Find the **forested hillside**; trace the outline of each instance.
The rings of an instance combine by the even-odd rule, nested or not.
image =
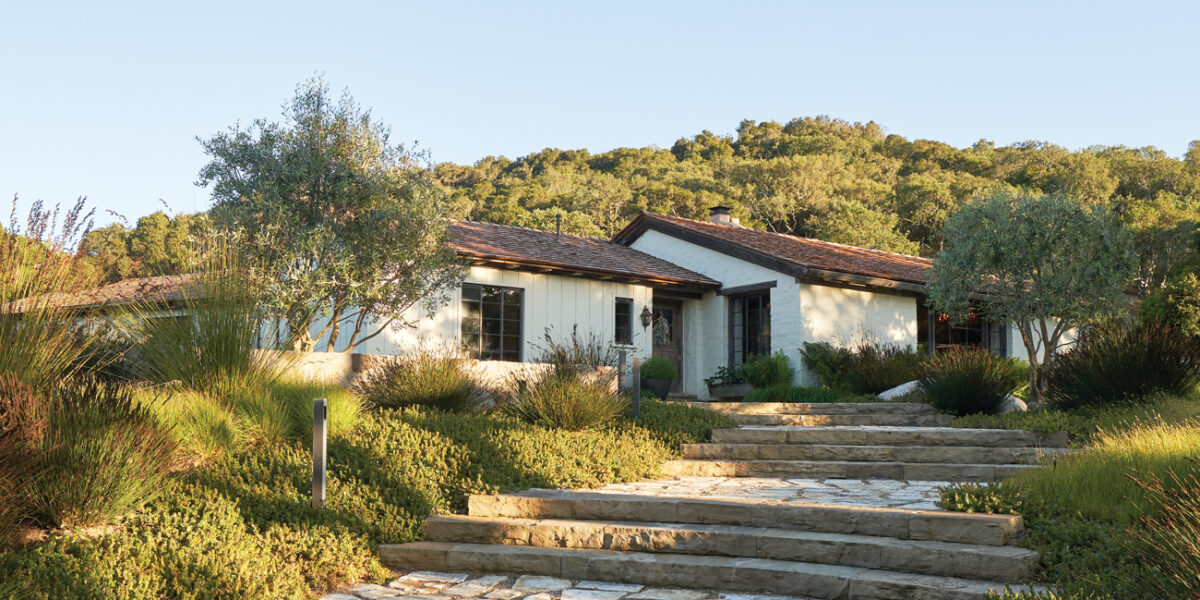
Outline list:
[[[962,150],[941,142],[889,135],[876,123],[859,124],[819,117],[795,119],[787,123],[743,121],[734,136],[720,136],[707,131],[678,141],[670,148],[621,148],[597,154],[581,150],[546,149],[520,158],[486,157],[473,165],[437,164],[432,173],[446,194],[450,216],[549,229],[561,211],[565,232],[610,236],[643,209],[702,219],[711,205],[730,204],[746,226],[907,253],[931,255],[940,247],[943,222],[960,205],[996,186],[1020,186],[1047,193],[1065,193],[1108,207],[1136,233],[1141,262],[1138,285],[1143,294],[1158,288],[1167,274],[1191,254],[1200,213],[1200,143],[1194,142],[1181,160],[1156,148],[1096,147],[1073,151],[1049,143],[1029,142],[999,147],[985,140]],[[187,255],[187,237],[207,220],[159,213],[141,218],[136,229],[115,225],[91,233],[88,247],[112,279],[171,271]]]
[[[820,117],[795,119],[787,123],[742,121],[735,136],[719,136],[707,131],[678,141],[670,148],[621,148],[594,155],[585,150],[548,149],[517,159],[486,157],[471,167],[447,163],[436,165],[436,178],[447,187],[455,216],[552,229],[556,210],[570,211],[563,225],[571,232],[610,236],[641,209],[705,219],[707,206],[729,203],[747,226],[902,252],[929,254],[937,250],[945,217],[977,193],[997,185],[1023,186],[1048,193],[1062,192],[1110,206],[1132,225],[1161,227],[1195,219],[1200,208],[1200,144],[1194,143],[1181,161],[1156,148],[1097,147],[1073,151],[1048,143],[1030,142],[1000,147],[985,140],[963,150],[937,141],[908,139],[886,133],[882,127]]]

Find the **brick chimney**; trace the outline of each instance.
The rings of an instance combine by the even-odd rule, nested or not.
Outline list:
[[[731,216],[731,212],[732,208],[727,206],[714,206],[709,208],[710,216],[710,221],[715,224],[729,226],[736,226],[740,225],[740,220]]]

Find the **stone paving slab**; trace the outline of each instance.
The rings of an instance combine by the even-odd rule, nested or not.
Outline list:
[[[918,510],[939,510],[935,504],[940,498],[939,488],[950,482],[935,481],[860,480],[856,479],[802,479],[735,477],[677,477],[666,479],[609,485],[589,492],[660,497],[686,497],[708,499],[756,500],[913,509]]]
[[[397,577],[385,586],[374,584],[360,584],[349,589],[324,595],[321,600],[368,600],[385,599],[408,600],[468,600],[475,598],[482,600],[810,600],[798,597],[723,593],[694,590],[649,587],[640,585],[589,580],[573,581],[547,577],[525,576],[470,575],[462,573],[445,573],[429,571],[418,571],[409,573],[396,573]]]

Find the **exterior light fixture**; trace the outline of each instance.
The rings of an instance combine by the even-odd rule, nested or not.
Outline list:
[[[653,320],[653,314],[647,305],[640,314],[641,322],[644,327],[649,327]]]

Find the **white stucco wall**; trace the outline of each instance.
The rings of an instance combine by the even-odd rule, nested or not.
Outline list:
[[[524,289],[522,322],[523,344],[522,361],[535,361],[548,327],[556,339],[568,338],[575,324],[581,337],[592,333],[609,342],[613,339],[615,324],[614,310],[616,298],[631,298],[633,302],[633,346],[623,347],[630,351],[629,356],[650,356],[650,332],[641,326],[639,313],[652,302],[652,289],[645,286],[564,276],[503,270],[481,267],[471,267],[465,282]],[[430,316],[420,307],[410,308],[405,320],[415,325],[400,329],[390,328],[355,348],[354,352],[386,355],[407,354],[423,348],[459,347],[461,319],[461,288],[456,288],[450,296],[450,302]],[[349,342],[352,324],[343,326],[335,350],[343,350]],[[314,324],[314,334],[324,327],[325,321]],[[323,340],[316,349],[325,350],[325,344]]]
[[[705,275],[729,287],[775,282],[777,286],[771,289],[771,351],[784,351],[798,372],[797,384],[817,384],[819,380],[804,368],[800,351],[803,343],[817,341],[846,344],[866,339],[915,346],[917,337],[916,298],[798,282],[794,277],[757,265],[654,231],[647,231],[632,244],[634,248]],[[703,380],[728,361],[728,298],[707,292],[702,299],[684,302],[685,319],[683,391],[704,398],[709,397]]]
[[[1029,358],[1027,350],[1021,338],[1021,334],[1016,324],[1010,325],[1007,334],[1007,355],[1025,360]],[[1070,348],[1078,338],[1078,330],[1072,328],[1063,333],[1059,343],[1058,353]],[[1037,326],[1033,330],[1039,356],[1043,351]],[[1048,326],[1052,327],[1055,323],[1052,321]]]

